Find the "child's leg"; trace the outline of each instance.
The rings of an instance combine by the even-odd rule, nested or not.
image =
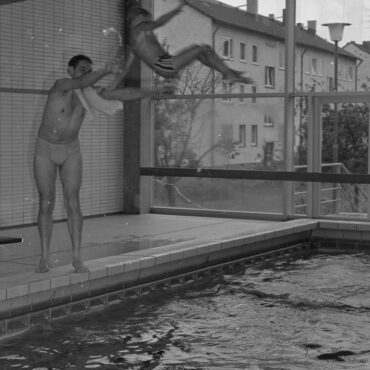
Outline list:
[[[203,47],[199,45],[192,45],[188,47],[181,50],[175,55],[172,57],[175,70],[179,71],[191,63],[196,60],[198,60],[204,64],[211,68],[215,68],[210,64],[208,63],[207,59],[203,57],[204,52]]]
[[[174,64],[176,69],[180,69],[195,60],[198,60],[202,63],[209,67],[218,71],[222,74],[225,79],[229,79],[234,81],[238,81],[246,83],[251,83],[254,81],[247,77],[242,77],[242,72],[236,71],[230,68],[216,53],[213,48],[208,45],[194,45],[181,51],[173,57]]]

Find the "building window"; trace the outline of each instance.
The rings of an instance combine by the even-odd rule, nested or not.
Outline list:
[[[307,74],[310,74],[310,58],[307,56],[304,57],[305,62],[304,63],[306,72],[305,70],[306,75]]]
[[[230,38],[226,38],[225,36],[223,44],[223,57],[225,58],[232,59],[233,57],[233,40]]]
[[[318,62],[318,74],[319,76],[323,76],[324,72],[324,61],[321,59],[319,59]]]
[[[258,144],[258,125],[252,125],[251,128],[251,145],[253,146],[257,146]]]
[[[240,94],[244,94],[245,92],[245,86],[244,84],[240,84],[239,90]],[[245,103],[245,97],[240,97],[239,100],[239,102],[243,103],[244,101]]]
[[[317,75],[318,74],[317,71],[318,73],[317,66],[317,60],[316,58],[312,58],[311,63],[311,72],[313,75]]]
[[[252,62],[254,63],[258,63],[258,47],[255,45],[253,45],[252,48]]]
[[[265,69],[265,86],[270,87],[275,87],[275,68],[273,67],[266,66]]]
[[[231,94],[232,92],[232,84],[227,82],[223,82],[223,94]],[[226,97],[225,96],[222,100],[225,102],[231,102],[232,100],[230,96]]]
[[[341,63],[338,63],[338,79],[344,79],[343,66]]]
[[[228,143],[232,142],[234,138],[233,133],[233,125],[231,124],[222,124],[221,127],[221,132],[219,136],[221,142]]]
[[[265,164],[271,163],[273,161],[274,151],[274,142],[266,142],[264,148],[264,160]]]
[[[245,42],[240,42],[240,60],[242,61],[246,61],[246,46]]]
[[[328,77],[327,80],[328,87],[328,91],[334,91],[334,81],[333,77]]]
[[[279,67],[280,69],[284,69],[285,67],[285,56],[284,51],[280,50],[279,53]]]
[[[256,94],[257,92],[257,88],[256,86],[252,86],[252,94]],[[257,100],[255,96],[253,96],[252,99],[252,103],[256,103],[256,99]]]
[[[349,81],[353,81],[353,68],[352,66],[348,66],[348,79]]]
[[[239,126],[239,145],[242,147],[246,147],[246,125],[244,124],[240,125]]]
[[[267,115],[265,115],[264,118],[264,124],[266,127],[270,127],[274,126],[274,120],[271,116]]]

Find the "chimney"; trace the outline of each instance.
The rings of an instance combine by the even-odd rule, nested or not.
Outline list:
[[[258,0],[247,0],[247,11],[250,13],[254,14],[258,14]]]
[[[304,28],[303,23],[297,23],[297,26],[298,28],[303,30]]]
[[[275,15],[271,13],[271,14],[268,15],[268,16],[270,20],[274,20],[275,19]]]
[[[363,41],[362,45],[366,50],[370,52],[370,41]]]
[[[309,33],[314,36],[316,35],[317,21],[315,20],[309,20],[307,23],[307,29],[308,33]]]

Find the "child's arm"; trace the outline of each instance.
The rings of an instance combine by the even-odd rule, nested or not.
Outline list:
[[[181,12],[182,12],[182,9],[185,4],[186,3],[182,0],[179,6],[173,10],[159,17],[157,20],[153,21],[153,28],[157,28],[162,26],[169,22],[172,18]]]

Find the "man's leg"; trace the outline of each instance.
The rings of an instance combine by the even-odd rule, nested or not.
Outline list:
[[[67,213],[67,222],[71,240],[73,252],[72,259],[72,264],[76,272],[87,272],[88,270],[83,264],[81,256],[81,244],[83,220],[80,205],[79,195],[82,181],[82,160],[81,153],[77,152],[70,155],[63,164],[60,169],[60,176],[63,186],[64,202]]]
[[[34,159],[34,173],[37,187],[39,194],[39,202],[38,225],[40,237],[41,249],[41,256],[39,264],[35,272],[45,272],[49,271],[49,257],[50,243],[53,225],[52,215],[55,202],[55,185],[57,170],[56,165],[48,159],[38,155],[36,155]]]

